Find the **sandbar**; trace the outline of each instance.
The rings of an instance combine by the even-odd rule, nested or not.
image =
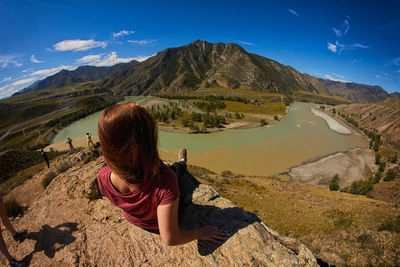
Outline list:
[[[349,129],[342,125],[333,118],[327,114],[321,111],[314,108],[310,108],[312,113],[317,116],[321,118],[326,122],[328,126],[331,130],[341,134],[350,135],[351,133],[351,131]]]

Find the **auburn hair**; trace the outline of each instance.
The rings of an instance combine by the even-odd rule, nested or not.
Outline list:
[[[141,105],[134,103],[126,103],[113,106],[105,110],[102,114],[98,122],[98,132],[102,151],[106,162],[115,173],[121,178],[133,184],[140,184],[149,179],[157,177],[160,173],[161,161],[158,152],[158,132],[156,122],[148,111]]]

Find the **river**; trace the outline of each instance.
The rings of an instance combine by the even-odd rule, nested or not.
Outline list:
[[[204,167],[219,173],[225,170],[243,174],[269,176],[287,171],[289,168],[320,157],[340,151],[344,151],[356,147],[366,147],[369,141],[351,128],[351,135],[343,135],[330,130],[324,120],[313,114],[309,109],[316,104],[296,102],[291,106],[285,119],[276,124],[250,129],[228,129],[220,132],[209,134],[181,134],[159,131],[159,148],[163,159],[172,160],[176,158],[177,151],[184,146],[188,151],[188,163]],[[67,137],[76,138],[81,138],[85,136],[86,132],[90,132],[95,138],[97,134],[97,121],[103,111],[100,111],[75,122],[58,133],[53,142],[65,142]],[[146,97],[126,98],[125,102],[132,100],[139,103],[145,103]]]

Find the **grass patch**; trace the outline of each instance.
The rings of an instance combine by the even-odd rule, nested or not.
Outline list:
[[[41,181],[42,186],[45,190],[47,187],[57,175],[57,174],[51,171],[47,173]]]
[[[252,104],[247,104],[240,102],[228,101],[224,101],[227,107],[223,110],[223,111],[236,113],[234,112],[245,113],[253,114],[270,115],[284,115],[286,111],[286,105],[282,102],[271,102],[258,105]]]
[[[247,95],[264,96],[277,96],[281,97],[285,96],[283,94],[273,93],[263,92],[250,90],[240,89],[235,89],[217,88],[202,88],[204,89],[200,89],[200,91],[214,91],[219,92],[234,93]]]
[[[398,217],[392,218],[390,219],[385,222],[380,226],[378,230],[381,231],[387,231],[396,233],[400,234],[400,216],[396,216]]]
[[[7,216],[10,217],[14,218],[22,214],[23,214],[24,209],[23,208],[15,199],[10,199],[6,201],[5,200],[6,213],[7,211]]]
[[[72,167],[72,162],[70,160],[66,159],[61,161],[60,161],[57,166],[56,169],[57,169],[59,173],[63,173],[68,170],[68,169]]]
[[[18,186],[23,184],[24,182],[32,177],[41,171],[46,167],[45,163],[41,163],[18,172],[12,177],[8,179],[0,185],[0,195],[4,195],[8,194],[11,190]]]
[[[89,191],[86,195],[85,193],[85,197],[89,199],[90,201],[100,199],[102,198],[102,196],[99,189],[97,179],[97,177],[91,182]]]

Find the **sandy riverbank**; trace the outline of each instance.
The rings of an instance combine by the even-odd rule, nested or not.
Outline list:
[[[375,156],[373,150],[357,148],[346,152],[340,152],[320,159],[314,162],[310,162],[290,169],[289,174],[291,180],[298,183],[321,187],[327,187],[330,181],[335,174],[338,174],[340,178],[339,182],[340,188],[350,186],[352,182],[362,179],[371,173],[376,171],[378,167],[375,163]]]
[[[345,134],[347,135],[351,134],[351,131],[347,128],[338,122],[333,118],[327,114],[321,111],[314,108],[311,108],[311,112],[315,115],[321,118],[326,122],[328,126],[331,130],[341,134]]]

